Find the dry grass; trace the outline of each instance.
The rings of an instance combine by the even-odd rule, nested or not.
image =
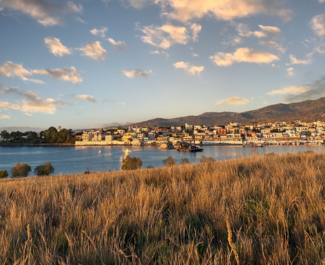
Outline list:
[[[300,154],[294,155],[259,157],[223,162],[217,162],[158,169],[141,170],[129,172],[103,173],[84,175],[73,175],[0,181],[0,264],[238,264],[322,264],[325,260],[324,242],[325,216],[325,154]]]

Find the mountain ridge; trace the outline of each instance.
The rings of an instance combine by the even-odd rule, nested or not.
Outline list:
[[[325,120],[325,96],[316,100],[308,100],[300,102],[290,103],[286,104],[282,103],[271,105],[258,109],[238,113],[236,112],[206,112],[196,116],[192,115],[168,119],[162,118],[157,118],[132,124],[129,126],[141,126],[145,127],[150,126],[178,126],[183,125],[186,123],[190,124],[221,125],[229,124],[231,122],[248,123],[257,122],[284,121],[289,122],[293,120],[301,120],[306,122],[310,122],[318,120]]]

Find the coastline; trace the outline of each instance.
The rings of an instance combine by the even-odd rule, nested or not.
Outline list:
[[[50,144],[45,143],[39,144],[21,143],[0,143],[0,147],[60,147],[75,146],[75,144],[57,143],[48,143]]]

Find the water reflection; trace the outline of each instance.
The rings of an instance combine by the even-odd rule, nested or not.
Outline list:
[[[132,157],[139,157],[143,162],[143,168],[150,166],[158,167],[163,166],[163,160],[170,156],[176,159],[180,163],[182,158],[187,158],[191,163],[195,163],[199,162],[202,156],[211,157],[217,160],[223,160],[246,157],[254,155],[264,155],[268,153],[275,153],[277,154],[302,152],[310,150],[317,152],[321,152],[325,151],[325,146],[268,146],[264,148],[245,148],[237,146],[205,146],[203,153],[197,153],[179,152],[175,150],[160,150],[155,147],[144,147],[140,146],[134,147],[123,147],[101,146],[99,147],[0,147],[0,170],[8,170],[9,173],[11,169],[17,162],[23,163],[27,163],[33,168],[48,161],[52,163],[56,170],[55,173],[82,173],[87,170],[98,172],[112,170],[120,170],[122,164],[122,160],[128,155]]]

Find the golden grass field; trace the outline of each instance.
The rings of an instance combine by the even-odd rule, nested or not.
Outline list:
[[[0,264],[239,264],[321,264],[325,262],[325,154],[302,153],[295,155],[257,157],[221,162],[213,162],[155,169],[147,169],[124,172],[98,173],[86,175],[74,175],[0,180]]]

